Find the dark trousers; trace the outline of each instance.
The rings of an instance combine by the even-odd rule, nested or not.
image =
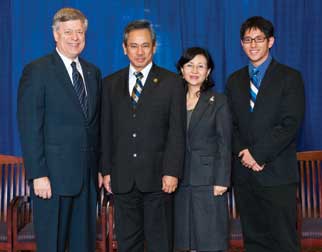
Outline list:
[[[69,252],[95,252],[96,226],[96,205],[97,193],[93,183],[85,183],[79,195],[69,197],[65,196],[60,196],[54,193],[51,199],[42,199],[36,196],[32,191],[33,213],[37,246],[37,252],[65,252],[65,248]]]
[[[173,240],[172,238],[173,234],[172,215],[173,217],[172,199],[172,195],[167,194],[162,191],[146,193],[147,192],[140,192],[136,187],[131,191],[124,194],[114,194],[115,204],[115,217],[116,237],[118,244],[118,252],[172,252]]]
[[[240,213],[244,243],[247,252],[296,252],[300,251],[298,237],[296,229],[296,194],[297,184],[291,184],[268,187],[262,186],[257,183],[257,182],[250,180],[243,184],[235,185],[235,195],[237,207]]]

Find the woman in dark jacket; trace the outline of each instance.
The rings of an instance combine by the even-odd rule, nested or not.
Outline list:
[[[178,70],[185,81],[186,87],[187,125],[187,135],[185,165],[184,174],[175,196],[175,249],[182,251],[225,251],[228,246],[228,223],[227,189],[230,184],[231,162],[231,118],[226,97],[211,90],[214,85],[211,79],[211,73],[214,68],[214,64],[208,52],[202,48],[194,47],[186,50],[177,63]]]

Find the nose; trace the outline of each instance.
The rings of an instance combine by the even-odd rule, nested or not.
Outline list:
[[[197,73],[198,71],[198,66],[193,66],[192,69],[192,73]]]
[[[143,50],[141,46],[138,46],[137,50],[137,54],[141,55],[142,53],[143,55]]]
[[[255,40],[252,40],[250,45],[252,46],[250,47],[255,47],[256,45],[256,44]]]

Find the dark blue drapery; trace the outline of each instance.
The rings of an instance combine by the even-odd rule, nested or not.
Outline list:
[[[66,6],[76,7],[82,10],[89,20],[89,29],[87,35],[87,46],[82,56],[100,67],[104,76],[126,65],[128,60],[123,54],[121,45],[123,28],[130,20],[144,18],[151,20],[157,33],[158,47],[155,57],[155,62],[174,71],[176,62],[184,48],[197,45],[208,48],[213,55],[216,66],[213,76],[216,82],[216,89],[222,93],[226,79],[230,73],[246,64],[247,60],[244,55],[240,46],[239,35],[239,29],[242,22],[247,18],[254,15],[261,15],[271,20],[276,28],[276,41],[272,52],[273,56],[281,62],[297,68],[302,72],[305,82],[307,105],[305,119],[301,132],[298,146],[299,150],[322,149],[322,80],[322,69],[319,63],[322,58],[322,31],[321,27],[322,19],[322,1],[318,0],[164,0],[124,0],[120,1],[104,0],[57,0],[53,1],[35,0],[1,0],[0,5],[0,29],[1,33],[0,48],[0,153],[20,155],[20,147],[17,130],[16,115],[16,95],[19,79],[23,66],[32,60],[53,50],[54,46],[51,28],[51,20],[55,12],[60,8]]]

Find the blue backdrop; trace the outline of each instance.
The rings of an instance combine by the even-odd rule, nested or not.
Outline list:
[[[21,155],[17,130],[16,115],[16,95],[19,79],[24,65],[29,62],[53,50],[55,46],[52,35],[51,24],[52,18],[57,9],[68,6],[78,8],[89,18],[89,29],[87,33],[87,43],[86,48],[82,56],[100,67],[104,76],[128,64],[127,59],[123,54],[121,45],[123,28],[130,20],[143,18],[148,19],[152,22],[157,33],[157,52],[155,56],[155,62],[175,72],[175,64],[184,48],[197,45],[208,48],[213,56],[216,65],[214,76],[217,91],[222,92],[228,75],[248,62],[240,48],[239,29],[242,22],[249,17],[255,15],[261,15],[271,20],[276,28],[276,40],[272,53],[276,59],[301,71],[304,77],[307,102],[307,106],[305,118],[301,132],[298,146],[299,150],[322,149],[322,101],[321,97],[322,89],[322,69],[320,63],[322,56],[322,1],[318,0],[124,0],[120,1],[96,0],[0,0],[0,29],[1,33],[0,48],[0,153]]]

